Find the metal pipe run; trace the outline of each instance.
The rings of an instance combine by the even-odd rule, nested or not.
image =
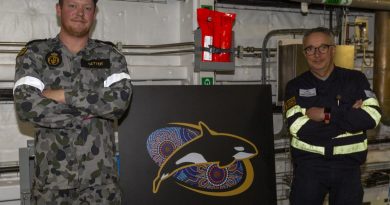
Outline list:
[[[366,9],[383,10],[390,10],[390,0],[365,0],[337,1],[326,1],[329,2],[333,2],[331,3],[324,3],[324,0],[291,0],[289,1],[299,2],[303,2],[315,4],[324,4],[328,5],[345,6],[349,7]]]
[[[382,110],[382,120],[381,120],[383,124],[390,125],[390,36],[388,33],[390,29],[390,11],[378,11],[375,15],[375,20],[374,59],[373,87],[376,94]]]
[[[26,42],[0,42],[0,46],[25,46]]]
[[[180,43],[165,44],[149,45],[120,45],[122,48],[127,49],[155,49],[168,48],[172,48],[188,46],[194,46],[194,42],[184,42]],[[26,44],[26,42],[0,42],[0,46],[25,46]]]
[[[19,53],[20,50],[0,50],[0,54],[14,54]]]
[[[124,49],[155,49],[168,48],[172,48],[188,46],[194,46],[194,42],[184,42],[180,43],[165,44],[151,45],[122,45],[121,47]]]
[[[302,35],[310,29],[279,29],[277,30],[273,30],[267,33],[264,39],[263,40],[262,47],[262,51],[264,55],[261,56],[261,60],[262,66],[261,68],[262,70],[261,74],[262,72],[261,80],[262,84],[266,84],[266,58],[269,57],[269,52],[267,48],[267,44],[270,38],[277,35]]]
[[[152,52],[123,52],[122,51],[123,55],[138,56],[157,56],[173,54],[178,54],[176,55],[187,53],[194,53],[194,49],[186,49],[184,50],[174,50],[170,51]]]
[[[152,49],[173,49],[169,50],[154,52],[137,52],[123,51],[123,55],[138,56],[156,56],[173,54],[177,54],[177,55],[189,53],[194,53],[194,49],[185,49],[175,50],[172,48],[187,47],[194,46],[194,42],[185,42],[181,43],[166,44],[150,45],[116,45],[122,49],[147,49],[145,50]],[[260,57],[262,50],[261,48],[251,47],[243,47],[242,50],[243,52],[250,53],[259,52],[255,54],[244,54],[243,57]],[[0,46],[23,46],[27,43],[19,42],[0,42]],[[20,52],[20,50],[8,49],[0,49],[0,54],[16,54]],[[276,52],[276,48],[271,48],[266,51],[272,52]],[[276,56],[273,54],[271,54],[271,57]],[[235,50],[239,50],[237,47]]]

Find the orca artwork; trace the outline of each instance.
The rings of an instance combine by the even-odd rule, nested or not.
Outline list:
[[[254,144],[241,137],[230,134],[216,132],[207,127],[203,122],[199,122],[198,126],[182,123],[173,123],[180,125],[189,126],[200,131],[198,135],[186,142],[185,143],[185,138],[181,138],[184,143],[170,154],[162,164],[153,183],[153,191],[155,194],[158,190],[161,182],[181,170],[188,168],[190,172],[192,166],[202,166],[207,165],[206,170],[215,165],[219,170],[209,173],[215,176],[219,176],[223,182],[231,181],[238,178],[236,173],[237,169],[224,169],[235,165],[234,164],[240,161],[248,160],[258,154],[258,150]],[[249,183],[244,183],[245,187],[240,187],[235,191],[230,190],[226,192],[223,191],[227,185],[228,189],[239,183],[226,183],[225,186],[220,186],[223,184],[215,183],[216,180],[208,175],[198,173],[190,175],[193,178],[206,178],[209,180],[203,180],[203,186],[205,181],[209,181],[209,186],[206,188],[198,183],[198,188],[208,189],[209,191],[204,190],[202,191],[195,188],[188,188],[191,190],[208,195],[220,196],[224,195],[226,196],[238,194],[247,189],[251,184],[251,179]],[[148,143],[156,143],[158,144],[151,147],[163,148],[167,140],[153,138],[156,140],[148,140]],[[248,170],[245,166],[245,171],[249,176],[253,176],[253,169]],[[217,147],[221,148],[217,150],[209,149],[203,149],[208,146]],[[166,138],[166,132],[159,136],[161,138]],[[150,153],[159,153],[159,150],[155,151],[156,152],[150,151]],[[249,177],[241,176],[240,179],[245,179]],[[224,170],[226,174],[221,174]],[[242,171],[240,175],[245,175]],[[183,173],[180,175],[176,175],[182,177]],[[215,184],[215,188],[211,186]],[[226,177],[220,177],[224,175]],[[187,188],[184,184],[183,186]]]
[[[276,205],[275,165],[274,157],[272,107],[271,90],[270,85],[231,85],[227,86],[134,86],[134,94],[128,114],[119,124],[120,183],[123,193],[122,204],[152,205],[156,204],[189,205],[222,205],[259,204]]]

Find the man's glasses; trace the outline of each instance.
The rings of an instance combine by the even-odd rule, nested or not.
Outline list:
[[[317,47],[310,46],[305,48],[304,49],[304,53],[307,55],[314,55],[316,51],[322,54],[324,54],[328,52],[330,46],[331,47],[335,45],[322,44],[321,46]]]

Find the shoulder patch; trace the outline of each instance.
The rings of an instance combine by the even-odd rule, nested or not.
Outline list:
[[[114,47],[115,47],[117,46],[113,43],[109,41],[96,40],[95,38],[95,41],[101,43],[113,46]]]
[[[296,105],[296,99],[294,95],[292,98],[288,99],[285,103],[285,111],[289,110],[291,108]]]
[[[32,44],[38,42],[42,42],[48,40],[46,39],[35,39],[37,40],[32,40],[26,43],[24,47],[21,49],[17,55],[17,57],[23,56],[26,52],[28,49],[27,47]]]
[[[17,57],[23,56],[26,52],[27,51],[27,47],[23,47],[19,52],[17,55]]]
[[[26,43],[26,47],[29,45],[33,44],[31,43],[40,42],[47,41],[47,39],[35,39],[37,40],[33,40]]]
[[[113,50],[117,52],[119,54],[123,56],[125,55],[118,49],[118,48],[115,44],[109,41],[105,41],[94,39],[93,39],[95,42],[104,44],[112,46]]]

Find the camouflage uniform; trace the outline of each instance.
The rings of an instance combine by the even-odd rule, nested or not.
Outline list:
[[[55,190],[44,190],[36,191],[34,196],[32,200],[32,204],[58,205],[93,205],[97,204],[112,205],[121,205],[120,191],[116,184],[111,184],[107,185],[97,186],[87,188],[83,190],[77,189]]]
[[[127,109],[132,92],[132,88],[125,58],[113,45],[100,41],[89,39],[86,47],[76,54],[70,53],[57,37],[46,40],[31,41],[16,57],[16,68],[14,96],[16,111],[21,120],[33,122],[37,129],[35,139],[35,174],[33,178],[33,195],[37,197],[48,196],[47,191],[75,190],[80,191],[95,187],[100,187],[107,185],[117,187],[118,181],[117,167],[114,156],[116,151],[114,137],[113,120],[120,118]],[[66,103],[62,104],[42,96],[43,89],[64,89]],[[120,190],[115,190],[117,194],[120,201]],[[53,200],[48,197],[48,201]]]

